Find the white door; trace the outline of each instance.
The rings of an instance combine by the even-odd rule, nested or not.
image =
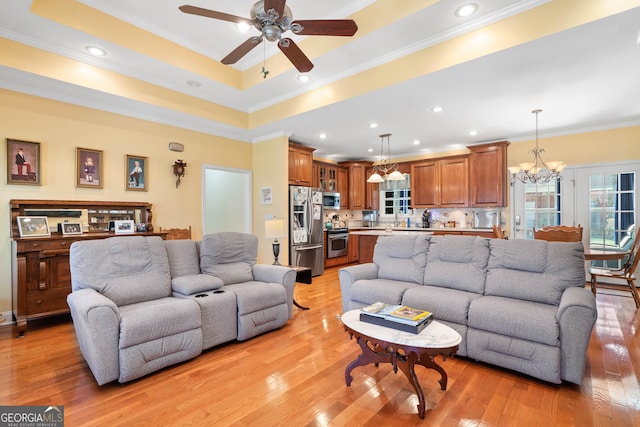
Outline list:
[[[204,165],[203,174],[203,235],[217,232],[230,231],[248,233],[252,233],[252,178],[251,171],[238,169],[225,168]]]

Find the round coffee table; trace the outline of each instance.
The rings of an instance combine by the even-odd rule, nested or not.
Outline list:
[[[442,390],[446,390],[447,382],[447,375],[444,369],[433,360],[437,356],[442,355],[444,359],[455,354],[461,341],[461,336],[453,329],[441,323],[434,321],[419,334],[415,334],[360,321],[360,310],[352,310],[344,313],[341,317],[345,330],[352,338],[354,337],[363,352],[345,368],[345,384],[349,387],[353,379],[351,372],[354,368],[372,363],[378,366],[379,363],[391,363],[395,374],[399,368],[403,372],[413,387],[419,399],[418,408],[418,415],[422,420],[425,415],[425,408],[424,395],[414,371],[416,364],[435,370],[441,374],[440,385]]]

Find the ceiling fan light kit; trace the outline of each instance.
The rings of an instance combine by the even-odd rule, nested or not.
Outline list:
[[[285,0],[262,0],[255,3],[250,12],[250,19],[189,5],[185,5],[178,7],[181,12],[235,23],[252,25],[262,33],[258,36],[253,36],[244,42],[220,61],[226,65],[234,64],[248,53],[265,39],[270,42],[278,42],[278,47],[296,68],[300,72],[308,72],[313,68],[313,64],[292,39],[281,36],[287,31],[291,30],[294,34],[303,35],[343,36],[348,37],[353,36],[358,28],[354,20],[307,20],[293,21],[293,15]]]

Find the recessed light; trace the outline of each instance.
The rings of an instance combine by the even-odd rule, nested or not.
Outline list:
[[[477,136],[478,132],[477,130],[471,130],[468,132],[469,136]]]
[[[319,135],[318,133],[318,138],[321,139],[325,139],[327,138],[327,134],[325,133],[320,133]]]
[[[371,152],[375,151],[374,150],[373,148],[370,148],[366,151]]]
[[[186,84],[191,87],[200,87],[201,85],[201,83],[193,80],[190,80],[186,81]]]
[[[85,50],[91,54],[91,55],[99,57],[108,55],[107,54],[107,52],[103,49],[99,47],[95,46],[85,46]]]
[[[373,122],[369,124],[369,128],[377,128],[378,126],[378,124],[374,122]]]
[[[413,141],[413,145],[418,145],[422,142],[421,141],[416,139],[416,140]]]
[[[437,113],[442,112],[444,108],[441,106],[435,106],[431,108],[431,111],[435,113]]]
[[[245,33],[249,31],[252,27],[252,25],[247,22],[243,22],[245,21],[236,23],[236,27],[240,32]]]
[[[455,14],[458,17],[466,17],[471,15],[475,13],[478,9],[478,5],[475,3],[469,3],[464,5],[463,5],[456,9]]]
[[[310,80],[310,76],[306,74],[300,74],[302,75],[298,75],[297,78],[300,82],[308,82]]]

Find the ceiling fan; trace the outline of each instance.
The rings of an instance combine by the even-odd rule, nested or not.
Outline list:
[[[280,49],[300,72],[308,72],[313,68],[313,64],[291,38],[281,36],[290,29],[294,34],[302,35],[353,36],[358,28],[354,20],[302,20],[294,21],[290,8],[286,4],[286,0],[263,0],[255,2],[250,13],[250,19],[244,18],[229,14],[189,5],[185,5],[178,7],[182,12],[236,23],[245,23],[254,26],[262,33],[258,36],[253,36],[244,42],[220,61],[227,65],[235,63],[265,39],[271,42],[277,41]]]

